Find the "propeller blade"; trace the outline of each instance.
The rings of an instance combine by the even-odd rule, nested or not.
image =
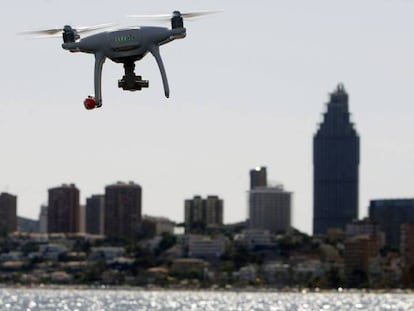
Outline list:
[[[32,39],[43,39],[58,38],[62,38],[62,34],[60,33],[56,33],[58,34],[48,35],[39,35],[31,36]]]
[[[207,15],[215,14],[223,12],[222,10],[217,10],[215,11],[205,11],[193,12],[189,12],[181,13],[181,16],[184,18],[192,18],[199,17]]]
[[[52,29],[34,30],[21,32],[18,34],[23,35],[31,35],[40,36],[40,38],[47,37],[47,36],[54,37],[58,37],[62,33],[64,29],[62,28],[50,28]],[[112,23],[105,23],[107,24],[102,24],[87,26],[75,27],[73,28],[76,32],[81,33],[89,32],[100,29],[106,28],[110,28],[115,26],[118,24]]]
[[[21,32],[18,34],[25,35],[42,35],[46,36],[48,35],[52,36],[57,34],[63,31],[63,29],[61,28],[55,28],[51,29],[37,30],[25,31]]]
[[[158,14],[138,15],[134,14],[132,15],[128,15],[128,17],[146,19],[151,19],[161,21],[167,21],[171,19],[174,15],[174,13],[170,14]],[[194,18],[217,13],[223,12],[223,10],[218,10],[214,11],[208,11],[188,12],[180,13],[180,15],[184,18]]]
[[[128,17],[138,18],[149,19],[162,19],[167,18],[165,19],[170,19],[172,15],[170,14],[151,14],[147,15],[131,14],[133,15],[128,15]]]
[[[87,26],[77,27],[75,28],[78,33],[81,33],[88,32],[100,29],[115,27],[118,24],[112,23],[105,23],[107,24],[102,24]]]
[[[149,20],[159,22],[166,22],[170,21],[171,17],[171,14],[157,14],[155,15],[128,15],[128,17],[141,19],[145,20]]]

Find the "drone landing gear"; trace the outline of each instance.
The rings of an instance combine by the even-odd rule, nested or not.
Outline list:
[[[123,89],[124,90],[135,91],[140,90],[143,88],[148,88],[149,84],[149,80],[142,80],[142,76],[136,76],[134,72],[135,66],[134,62],[125,62],[124,65],[125,74],[121,80],[118,80],[118,87]]]

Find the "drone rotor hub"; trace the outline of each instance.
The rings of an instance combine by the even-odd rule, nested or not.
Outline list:
[[[70,26],[69,25],[65,25],[63,29],[62,35],[64,43],[72,43],[79,39],[80,37],[76,30],[77,29],[74,29]]]
[[[183,18],[180,12],[178,11],[174,11],[172,16],[171,19],[171,25],[172,29],[183,28],[184,28],[184,25]]]

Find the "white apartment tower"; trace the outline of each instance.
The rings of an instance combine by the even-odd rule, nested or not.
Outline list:
[[[273,233],[276,233],[281,231],[285,231],[291,227],[291,192],[284,191],[283,186],[279,185],[277,186],[257,187],[248,191],[249,199],[249,227],[253,229],[266,229]]]

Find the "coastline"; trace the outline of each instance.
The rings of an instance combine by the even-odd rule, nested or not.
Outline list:
[[[5,290],[9,289],[14,290],[73,290],[86,291],[90,290],[95,291],[126,291],[149,292],[210,292],[249,293],[263,293],[306,294],[403,294],[410,295],[414,294],[414,289],[363,289],[349,288],[327,289],[322,289],[316,288],[312,289],[308,288],[286,288],[264,287],[235,287],[231,286],[223,287],[214,286],[207,288],[185,287],[171,287],[149,286],[112,285],[105,285],[61,284],[5,284],[0,284],[0,290]]]

